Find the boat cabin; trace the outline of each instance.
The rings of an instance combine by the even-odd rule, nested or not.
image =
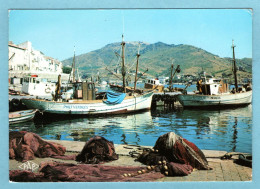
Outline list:
[[[32,76],[24,77],[23,79],[22,88],[22,92],[30,95],[41,96],[48,96],[55,92],[55,87],[56,89],[55,83],[49,82],[47,79],[38,77],[37,75],[30,75]]]
[[[164,85],[160,83],[161,82],[157,79],[148,79],[145,84],[144,88],[147,89],[157,89],[160,91],[158,92],[163,92],[164,88]]]
[[[76,99],[91,100],[95,100],[96,98],[95,91],[96,93],[95,89],[95,85],[94,82],[76,82],[78,83],[74,83],[73,88],[74,94],[74,98]]]
[[[161,85],[160,81],[157,79],[148,79],[146,83],[148,84],[155,85]]]
[[[200,94],[209,95],[216,95],[229,92],[228,91],[228,85],[226,81],[220,79],[212,78],[201,78],[197,83],[197,88]]]

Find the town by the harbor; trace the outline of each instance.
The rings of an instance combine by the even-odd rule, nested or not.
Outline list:
[[[78,54],[78,47],[74,44],[70,54],[62,61],[49,55],[41,49],[36,49],[30,39],[21,43],[16,43],[10,40],[8,44],[9,58],[9,180],[16,182],[151,182],[204,181],[252,181],[252,58],[236,58],[241,51],[234,38],[229,40],[230,54],[225,58],[190,44],[172,44],[160,41],[153,43],[126,40],[128,32],[124,32],[115,42],[107,44],[98,49]]]

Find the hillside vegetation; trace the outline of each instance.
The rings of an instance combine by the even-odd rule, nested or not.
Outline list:
[[[218,56],[199,48],[189,45],[179,44],[181,45],[171,45],[160,42],[151,44],[141,42],[140,49],[139,68],[141,72],[149,68],[148,74],[153,76],[164,75],[166,76],[170,74],[170,67],[172,63],[176,66],[180,65],[182,74],[196,74],[203,70],[215,76],[221,76],[223,73],[230,74],[232,69],[231,58],[222,58]],[[99,73],[101,75],[105,75],[109,72],[105,70],[106,66],[110,71],[120,67],[121,61],[119,54],[121,55],[121,43],[111,43],[100,49],[87,53],[76,56],[76,65],[81,74],[90,73],[94,74]],[[138,51],[138,42],[126,42],[125,54],[126,64],[129,71],[135,69],[136,55]],[[237,66],[240,67],[239,75],[243,77],[251,77],[252,71],[252,58],[244,58],[242,59],[237,59]],[[64,66],[72,66],[73,57],[62,61]]]

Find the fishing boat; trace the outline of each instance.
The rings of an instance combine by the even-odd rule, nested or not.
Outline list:
[[[52,92],[53,94],[55,90],[55,83],[54,83],[47,81],[47,79],[39,77],[35,74],[34,74],[27,76],[23,78],[22,91],[23,93],[36,96],[51,96]]]
[[[164,88],[164,85],[160,83],[159,79],[155,78],[157,79],[147,79],[144,86],[145,89],[157,89],[159,93],[160,92],[163,92]]]
[[[106,103],[107,100],[85,100],[77,99],[69,100],[68,102],[50,101],[39,99],[23,99],[22,101],[26,106],[30,108],[37,107],[41,111],[48,113],[63,114],[83,114],[87,115],[108,114],[113,114],[128,113],[141,110],[146,110],[150,109],[153,92],[151,92],[146,94],[137,96],[129,96],[125,97],[120,103],[116,104],[110,103]]]
[[[81,114],[88,115],[111,114],[117,114],[133,112],[142,110],[146,110],[151,108],[151,103],[153,94],[152,90],[142,94],[135,93],[135,91],[131,92],[130,94],[126,92],[126,85],[125,76],[126,74],[124,62],[125,61],[124,54],[124,49],[125,43],[122,35],[122,44],[121,42],[122,50],[122,67],[123,89],[123,93],[118,93],[110,91],[105,93],[102,99],[96,99],[95,88],[95,84],[92,82],[77,82],[73,83],[73,99],[62,99],[59,91],[60,87],[60,76],[58,80],[54,97],[52,101],[44,99],[22,99],[22,102],[29,108],[34,108],[38,109],[43,112],[57,114]]]
[[[179,101],[183,107],[220,107],[241,106],[251,104],[252,100],[252,92],[251,83],[238,88],[237,75],[237,69],[235,57],[235,52],[234,50],[235,46],[233,41],[232,45],[233,53],[233,71],[235,82],[235,87],[230,92],[228,89],[228,84],[224,80],[220,79],[212,78],[208,78],[204,75],[197,83],[198,92],[194,94],[186,94],[185,91],[181,94],[177,96]]]
[[[24,122],[31,120],[34,118],[35,114],[37,111],[37,109],[32,109],[28,110],[24,110],[20,111],[12,112],[9,113],[9,124],[13,124],[17,123]]]

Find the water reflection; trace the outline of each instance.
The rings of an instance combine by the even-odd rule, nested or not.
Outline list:
[[[22,125],[18,124],[10,126],[10,130],[25,130],[35,132],[41,136],[48,139],[73,140],[77,141],[78,140],[83,141],[87,140],[95,135],[99,135],[103,136],[107,138],[112,138],[114,142],[115,137],[118,137],[117,141],[121,140],[120,141],[125,144],[139,144],[140,140],[139,131],[138,127],[150,128],[143,125],[152,125],[151,111],[134,114],[117,116],[88,118],[66,118],[64,121],[64,118],[60,119],[45,119],[41,122],[27,122]]]
[[[217,149],[229,151],[239,151],[252,152],[252,105],[248,105],[250,106],[240,108],[223,110],[186,110],[169,112],[164,110],[165,109],[158,110],[153,113],[154,119],[156,124],[160,125],[161,116],[166,120],[167,117],[172,117],[168,119],[173,130],[173,131],[182,136],[193,142],[199,146],[204,149]],[[161,126],[165,126],[168,124],[161,124]]]
[[[238,132],[237,130],[237,126],[238,122],[237,117],[235,117],[235,122],[233,128],[234,132],[233,133],[233,141],[232,142],[234,146],[233,145],[232,151],[236,151],[237,136]]]
[[[148,145],[153,146],[159,136],[168,132],[172,131],[195,143],[199,147],[203,149],[208,149],[234,151],[251,152],[252,148],[252,106],[251,105],[241,108],[225,110],[166,110],[163,108],[158,108],[150,112],[149,111],[136,114],[104,117],[80,118],[47,118],[39,122],[29,122],[22,124],[14,125],[10,126],[10,130],[25,130],[34,132],[47,139],[85,141],[96,135],[102,136],[112,141],[116,144],[125,144]]]

